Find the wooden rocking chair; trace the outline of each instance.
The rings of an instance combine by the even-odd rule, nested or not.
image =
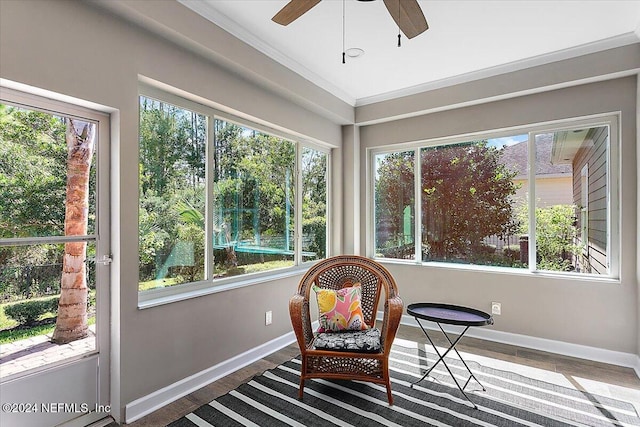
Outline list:
[[[403,310],[403,303],[398,294],[397,285],[388,270],[380,264],[368,258],[352,255],[341,255],[322,260],[310,268],[300,282],[297,293],[290,299],[289,307],[292,324],[301,352],[302,363],[300,379],[299,399],[302,399],[305,380],[315,378],[358,380],[382,384],[386,386],[389,405],[393,404],[388,365],[390,350],[399,325]],[[361,304],[363,321],[370,329],[359,331],[350,331],[349,334],[358,338],[359,334],[375,335],[379,332],[379,348],[355,349],[344,349],[320,348],[316,345],[329,333],[320,334],[312,330],[309,304],[310,294],[313,285],[325,289],[337,290],[352,286],[358,282],[362,289]],[[376,315],[380,297],[384,292],[384,314],[380,331],[375,327]],[[337,337],[344,336],[345,332],[334,332],[330,334]]]

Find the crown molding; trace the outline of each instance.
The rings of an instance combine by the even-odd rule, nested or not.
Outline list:
[[[181,4],[218,26],[230,34],[324,90],[353,107],[358,107],[421,93],[505,74],[533,67],[560,61],[640,42],[640,24],[634,31],[598,41],[500,65],[392,91],[361,98],[356,98],[334,84],[259,38],[245,29],[235,21],[220,12],[207,2],[198,0],[176,0]]]
[[[346,92],[303,65],[273,47],[245,29],[235,21],[221,13],[207,2],[196,0],[176,0],[181,4],[202,16],[240,40],[251,46],[265,55],[308,80],[315,85],[325,90],[353,107],[356,106],[357,99]]]
[[[586,44],[500,65],[451,77],[381,94],[360,98],[356,102],[356,107],[367,105],[438,89],[496,76],[534,67],[611,49],[626,46],[640,42],[640,26],[636,31]]]

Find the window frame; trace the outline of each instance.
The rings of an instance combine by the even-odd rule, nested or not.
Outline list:
[[[589,220],[589,171],[589,164],[587,161],[584,165],[581,170],[581,205],[579,206],[580,212],[580,236],[583,241],[589,237],[588,234],[589,230],[588,226]],[[589,252],[589,245],[587,245],[583,248],[582,252],[584,256],[588,256]]]
[[[458,270],[470,270],[501,273],[557,277],[602,282],[620,283],[621,223],[621,210],[619,205],[621,180],[620,159],[621,136],[620,129],[621,112],[608,112],[592,115],[523,125],[435,138],[418,140],[367,148],[367,187],[366,244],[367,256],[382,262],[409,264]],[[422,261],[420,254],[422,242],[422,215],[415,214],[415,260],[408,260],[376,257],[375,190],[375,159],[377,155],[411,151],[415,151],[414,172],[414,200],[416,212],[421,212],[420,207],[421,194],[420,185],[421,158],[420,153],[421,148],[450,145],[475,140],[490,139],[518,135],[528,135],[528,159],[535,159],[535,144],[530,143],[539,134],[604,126],[608,127],[607,172],[607,250],[608,274],[602,275],[542,270],[536,269],[535,232],[529,234],[529,266],[523,269],[508,267],[452,263],[437,261]],[[535,230],[535,169],[528,167],[529,215],[529,230]]]
[[[215,136],[214,128],[216,119],[246,127],[291,142],[295,147],[294,177],[295,181],[294,217],[295,223],[294,265],[290,267],[218,279],[209,278],[213,267],[212,246],[205,244],[205,278],[200,281],[183,283],[175,286],[138,291],[138,308],[142,309],[184,300],[201,296],[299,275],[317,261],[302,261],[302,200],[301,196],[302,181],[301,160],[303,147],[323,152],[327,157],[326,184],[327,188],[326,229],[326,257],[330,257],[331,241],[331,177],[332,149],[328,145],[298,135],[248,116],[237,112],[232,113],[222,110],[218,104],[183,93],[175,94],[172,91],[161,89],[147,82],[140,82],[137,95],[138,105],[141,97],[146,97],[173,105],[205,116],[207,120],[207,129],[205,155],[205,218],[210,218],[213,213],[212,199],[214,190],[212,169],[213,165],[213,157],[210,152]],[[211,242],[212,232],[209,220],[205,220],[205,242]]]

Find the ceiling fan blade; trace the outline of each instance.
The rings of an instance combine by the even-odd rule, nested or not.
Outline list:
[[[320,0],[292,0],[282,8],[271,20],[275,22],[284,26],[289,24],[301,16],[320,2]]]
[[[417,0],[384,0],[384,3],[392,17],[406,37],[410,39],[420,34],[428,29],[428,24],[420,7]]]

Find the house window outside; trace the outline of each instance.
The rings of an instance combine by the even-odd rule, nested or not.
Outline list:
[[[193,283],[208,284],[231,283],[247,275],[278,271],[327,256],[327,172],[330,154],[326,150],[266,131],[263,127],[224,117],[214,110],[184,100],[171,98],[173,104],[147,96],[140,96],[140,119],[139,290],[143,291]],[[182,100],[189,108],[179,107]]]
[[[617,238],[617,225],[612,221],[611,200],[617,193],[611,182],[611,128],[615,123],[615,117],[605,123],[546,130],[524,129],[520,132],[498,137],[489,134],[475,140],[417,144],[401,151],[372,151],[374,257],[413,260],[420,259],[426,263],[487,266],[559,273],[616,277],[617,269],[611,269]],[[406,212],[417,211],[418,242],[402,239]],[[419,170],[419,180],[413,177],[413,170]]]

